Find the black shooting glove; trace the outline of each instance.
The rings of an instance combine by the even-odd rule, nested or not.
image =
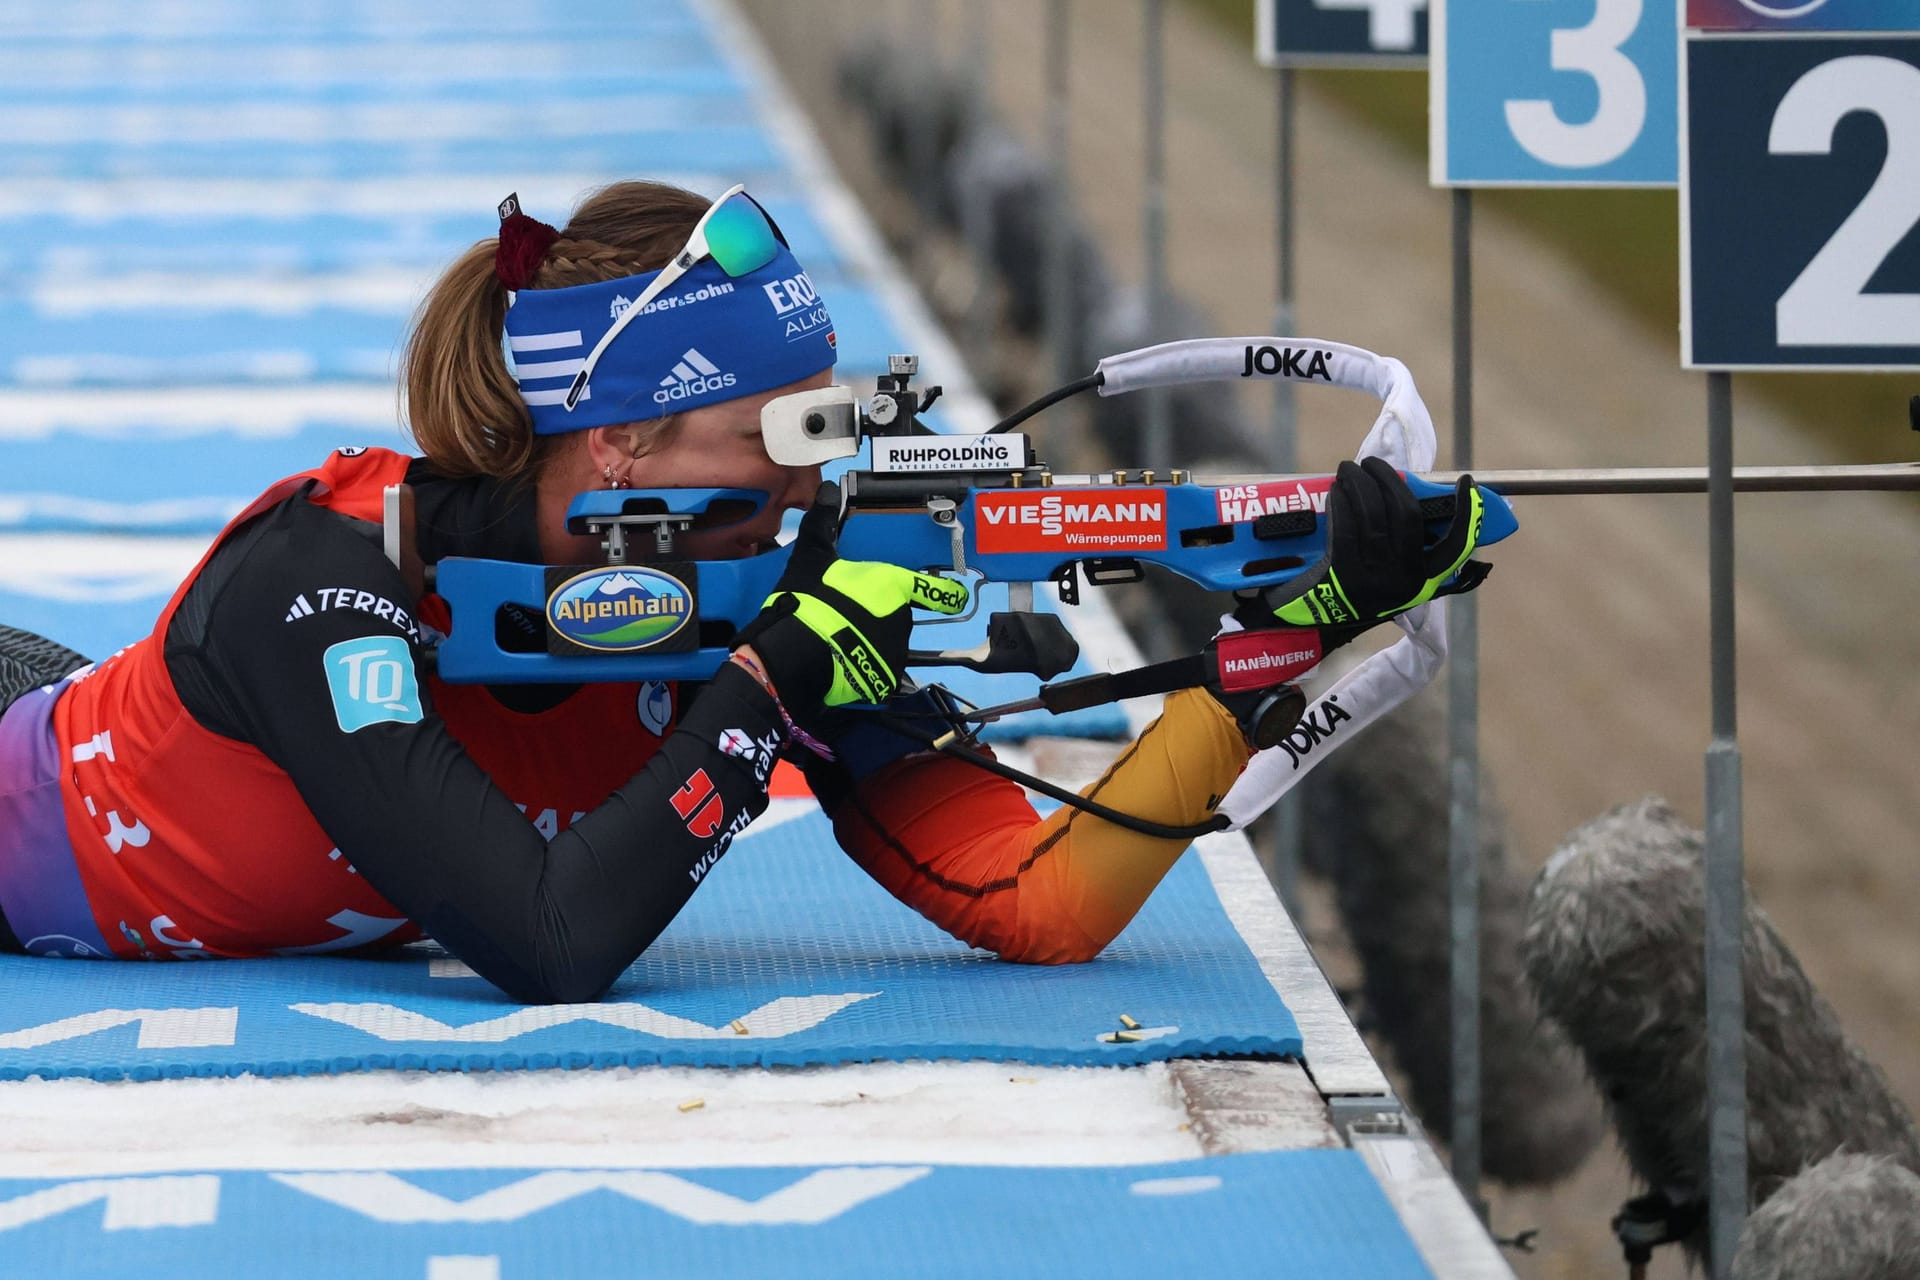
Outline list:
[[[853,703],[884,703],[899,687],[907,656],[914,606],[952,615],[964,610],[970,595],[965,584],[886,563],[840,560],[836,548],[842,519],[838,485],[823,484],[801,524],[789,563],[759,615],[733,638],[732,647],[753,645],[782,704],[800,728],[817,735],[828,732],[840,719],[834,712]]]
[[[1289,582],[1262,592],[1258,609],[1246,609],[1248,625],[1270,626],[1275,618],[1287,626],[1319,628],[1329,650],[1378,623],[1440,596],[1472,590],[1485,578],[1491,566],[1469,559],[1478,542],[1484,514],[1483,501],[1470,476],[1461,475],[1455,490],[1455,515],[1445,532],[1430,547],[1419,503],[1399,473],[1383,459],[1371,456],[1360,463],[1341,462],[1328,501],[1328,552],[1319,562]]]

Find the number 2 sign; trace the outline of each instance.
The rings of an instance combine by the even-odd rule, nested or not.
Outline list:
[[[1670,186],[1677,178],[1676,0],[1433,0],[1431,76],[1431,179],[1436,186],[1530,186],[1535,185]]]
[[[1685,42],[1686,156],[1681,194],[1683,269],[1683,364],[1702,369],[1893,369],[1920,366],[1920,80],[1920,36],[1690,35]]]

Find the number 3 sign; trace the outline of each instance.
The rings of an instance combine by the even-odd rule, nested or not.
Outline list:
[[[1431,74],[1431,177],[1435,186],[1523,185],[1670,186],[1677,178],[1676,0],[1433,0]]]
[[[1683,363],[1691,369],[1888,369],[1920,366],[1920,55],[1920,36],[1825,36],[1689,33],[1685,44],[1686,160],[1682,185]],[[1747,22],[1756,29],[1777,32],[1779,0],[1769,0],[1768,22]],[[1701,10],[1727,7],[1695,0],[1690,20],[1702,21]],[[1853,9],[1869,8],[1872,0],[1850,0]]]

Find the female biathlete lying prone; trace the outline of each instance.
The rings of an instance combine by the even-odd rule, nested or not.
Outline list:
[[[631,182],[598,192],[560,233],[513,210],[499,234],[458,258],[430,292],[405,352],[411,429],[424,457],[348,449],[270,489],[224,531],[143,640],[97,665],[18,630],[0,632],[0,948],[42,955],[177,959],[325,952],[432,937],[516,1000],[592,1001],[662,932],[736,833],[763,809],[775,749],[806,758],[844,849],[889,891],[961,940],[1018,962],[1063,963],[1091,959],[1129,922],[1184,846],[1065,809],[1039,820],[1018,786],[894,736],[827,767],[805,744],[845,736],[853,694],[840,670],[850,623],[889,683],[897,685],[920,576],[894,566],[836,560],[833,506],[812,509],[781,590],[704,687],[444,685],[420,661],[447,622],[442,601],[413,592],[380,543],[382,489],[403,480],[414,488],[419,552],[562,564],[596,561],[598,544],[564,531],[569,500],[590,487],[728,486],[768,491],[772,501],[751,523],[689,534],[687,559],[741,558],[771,546],[783,511],[814,503],[819,471],[774,465],[761,445],[760,407],[775,395],[826,385],[836,356],[831,320],[777,230],[744,192],[714,204],[671,186]],[[1315,625],[1330,582],[1352,608],[1337,639],[1426,598],[1471,552],[1471,536],[1454,535],[1441,574],[1401,480],[1384,466],[1348,467],[1335,486],[1336,521],[1351,521],[1337,558],[1266,604],[1291,623]],[[1250,758],[1236,714],[1205,691],[1172,694],[1161,716],[1091,790],[1158,824],[1204,820]]]

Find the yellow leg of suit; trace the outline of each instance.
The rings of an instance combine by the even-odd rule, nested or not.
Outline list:
[[[837,835],[850,854],[891,893],[961,940],[1021,963],[1070,963],[1091,959],[1125,928],[1186,847],[1186,842],[1143,835],[1066,806],[1039,819],[1018,785],[951,758],[925,755],[903,761],[866,780],[834,814]],[[1192,825],[1208,819],[1251,754],[1232,716],[1204,691],[1188,690],[1168,696],[1162,714],[1084,794],[1123,812],[1166,825]]]

